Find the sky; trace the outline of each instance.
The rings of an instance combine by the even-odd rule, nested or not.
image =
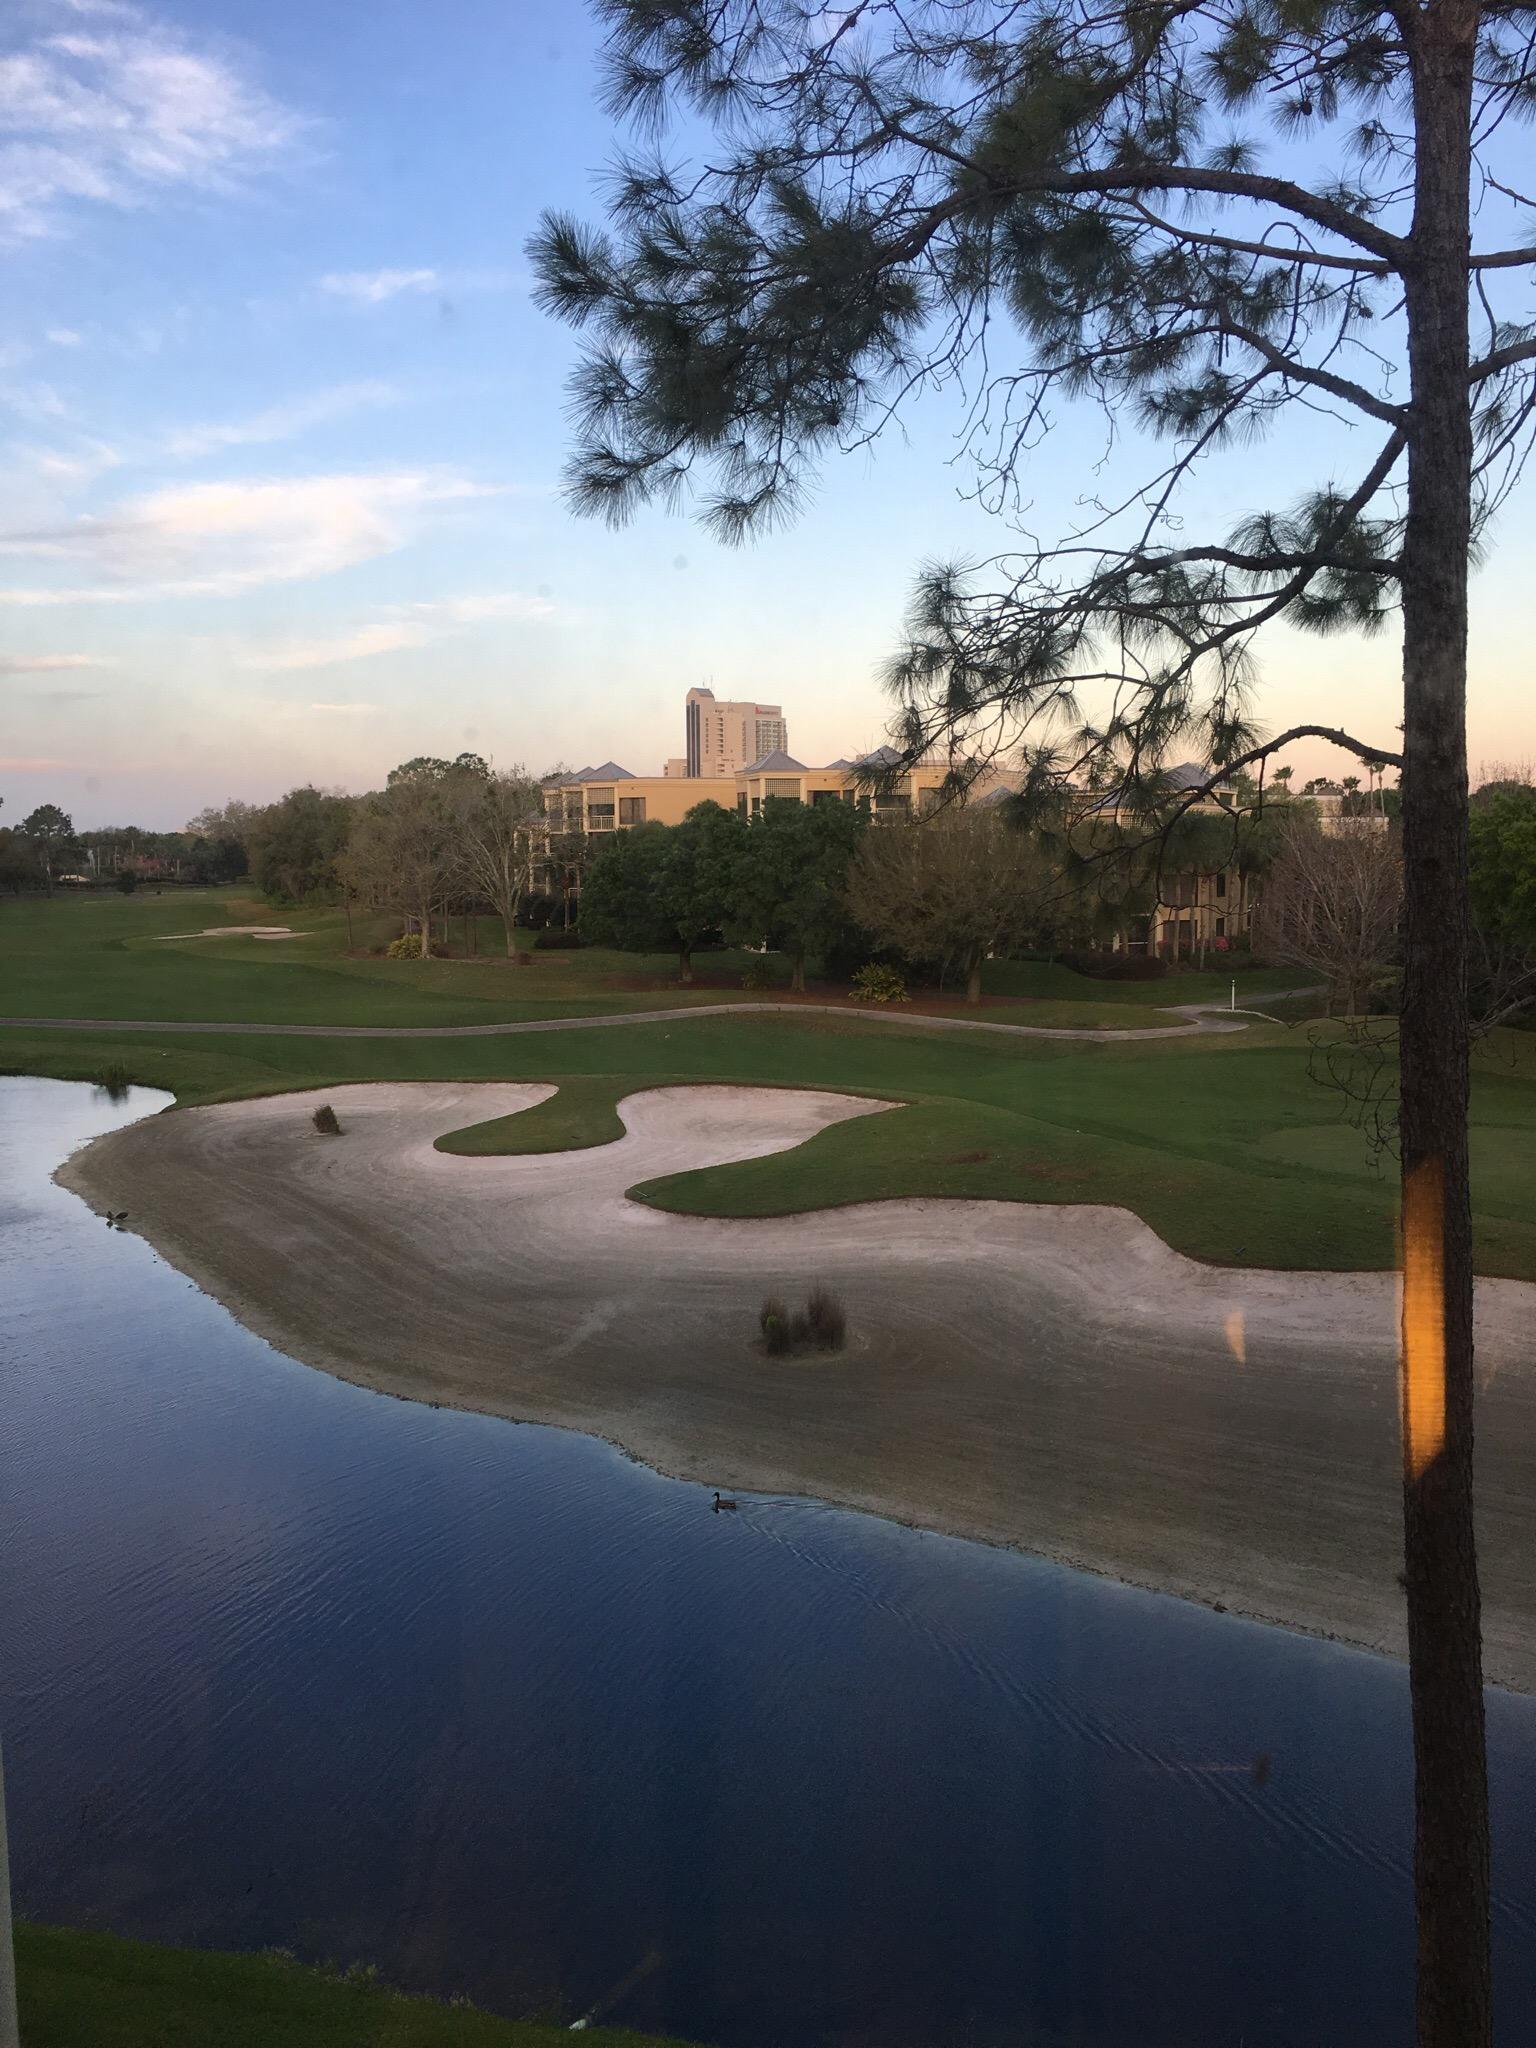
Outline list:
[[[601,174],[620,140],[600,107],[597,32],[577,0],[280,0],[131,5],[124,0],[9,0],[0,44],[0,821],[57,801],[83,826],[119,822],[174,828],[207,803],[269,800],[300,781],[363,790],[409,755],[473,750],[536,771],[612,758],[644,774],[683,750],[683,694],[693,686],[784,705],[792,752],[812,765],[880,741],[888,711],[878,672],[896,643],[914,571],[931,558],[982,557],[1007,539],[966,497],[954,394],[930,397],[873,448],[830,460],[797,523],[737,550],[723,548],[688,516],[655,510],[619,531],[573,516],[560,494],[573,337],[535,307],[523,246],[546,206],[601,217]],[[1504,514],[1474,592],[1471,759],[1536,758],[1530,495]],[[1265,724],[1339,723],[1392,745],[1400,713],[1395,640],[1314,642],[1282,632],[1265,645],[1256,710]],[[1221,526],[1318,478],[1306,424],[1212,472],[1190,512]],[[1102,427],[1069,412],[1033,460],[1026,482],[1032,525],[1068,526],[1096,485]],[[1329,749],[1297,748],[1299,775],[1348,769]]]

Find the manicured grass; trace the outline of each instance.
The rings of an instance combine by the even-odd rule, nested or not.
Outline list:
[[[1293,967],[1252,967],[1235,963],[1229,967],[1208,970],[1180,969],[1155,979],[1122,981],[1085,977],[1062,964],[1039,961],[990,961],[983,968],[983,988],[986,995],[1048,1000],[1074,1000],[1091,989],[1091,1000],[1104,1004],[1149,1007],[1194,1003],[1228,1004],[1236,982],[1236,1006],[1263,1006],[1272,992],[1296,987],[1313,978]]]
[[[551,1104],[458,1139],[459,1150],[602,1143],[617,1133],[616,1103],[633,1088],[705,1081],[821,1088],[881,1096],[904,1107],[833,1127],[792,1152],[652,1182],[633,1190],[639,1200],[687,1212],[754,1216],[911,1195],[1123,1204],[1188,1255],[1217,1262],[1319,1269],[1385,1268],[1394,1264],[1395,1170],[1348,1121],[1347,1098],[1317,1077],[1310,1032],[1260,1025],[1241,1036],[1091,1044],[900,1028],[811,1013],[803,1017],[679,1018],[611,1030],[454,1041],[280,1038],[240,1034],[202,1038],[0,1030],[0,1070],[91,1079],[109,1059],[122,1059],[137,1081],[170,1089],[185,1103],[371,1079],[465,1078],[551,1080],[563,1085]],[[1474,1091],[1475,1225],[1479,1271],[1536,1278],[1536,1036],[1502,1032],[1478,1053]]]
[[[26,2048],[553,2048],[570,2037],[566,2026],[503,2019],[466,2006],[401,1996],[356,1974],[345,1978],[322,1974],[282,1958],[173,1948],[128,1941],[104,1933],[20,1924],[15,1928],[21,2032]],[[597,2027],[582,2036],[598,2048],[666,2048],[656,2037]]]
[[[620,1097],[633,1088],[633,1083],[611,1074],[563,1078],[556,1094],[527,1110],[475,1124],[440,1136],[434,1143],[438,1151],[463,1156],[529,1155],[590,1148],[618,1140],[625,1130],[616,1105]]]
[[[740,983],[750,955],[729,950],[697,955],[695,985],[679,986],[675,956],[622,954],[608,949],[536,950],[528,933],[518,934],[522,965],[508,960],[498,919],[477,920],[478,955],[392,962],[366,950],[383,947],[396,930],[390,920],[353,915],[350,932],[341,908],[275,909],[241,886],[218,889],[70,896],[0,902],[0,944],[5,964],[0,1010],[5,1016],[338,1025],[444,1026],[587,1015],[752,1000]],[[985,970],[987,1000],[996,1016],[1047,1027],[1126,1028],[1151,1020],[1142,1013],[1171,1002],[1224,999],[1230,985],[1219,977],[1186,975],[1148,983],[1118,984],[1088,979],[1044,964],[997,962]],[[185,936],[213,926],[289,925],[295,936],[271,940],[232,931],[228,936]],[[920,991],[919,1004],[961,1012],[958,992],[939,997]],[[780,962],[779,985],[761,994],[769,1003],[786,997],[789,965]],[[845,984],[825,984],[820,994],[846,1000]],[[454,946],[464,947],[463,921],[455,919]]]

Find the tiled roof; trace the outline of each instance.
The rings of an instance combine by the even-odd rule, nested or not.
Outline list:
[[[741,772],[750,775],[805,772],[805,765],[791,757],[782,750],[774,750],[749,765]]]

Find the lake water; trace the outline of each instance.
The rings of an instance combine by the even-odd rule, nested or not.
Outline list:
[[[116,1106],[87,1086],[0,1080],[0,1679],[17,1911],[156,1939],[376,1962],[391,1980],[515,2011],[585,2012],[618,1990],[611,2018],[741,2048],[1261,2047],[1411,2040],[1411,1801],[1406,1678],[1395,1664],[1008,1555],[804,1503],[770,1502],[716,1518],[704,1489],[665,1480],[584,1437],[401,1403],[329,1380],[261,1343],[133,1236],[111,1231],[48,1176],[74,1145],[166,1102],[141,1089]],[[1500,2019],[1504,2042],[1536,2034],[1536,1701],[1491,1694]]]

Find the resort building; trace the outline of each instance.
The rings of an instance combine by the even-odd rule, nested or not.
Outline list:
[[[1224,864],[1181,869],[1168,864],[1157,878],[1158,899],[1142,914],[1129,916],[1110,941],[1114,950],[1175,960],[1200,957],[1246,943],[1252,922],[1252,885],[1236,861],[1235,794],[1230,784],[1218,784],[1186,809],[1185,817],[1234,820],[1233,857]],[[1199,788],[1212,772],[1192,762],[1162,772],[1172,794]],[[1131,825],[1114,793],[1086,802],[1082,816]],[[1144,815],[1134,820],[1138,830],[1148,829]]]
[[[710,775],[679,774],[671,761],[663,775],[640,777],[612,760],[549,780],[544,789],[550,835],[560,832],[596,836],[649,823],[678,825],[696,805],[709,801],[754,817],[767,801],[864,804],[876,822],[897,822],[929,815],[940,802],[947,764],[939,759],[896,772],[900,757],[890,748],[812,768],[778,746],[746,762],[736,773]],[[1166,868],[1159,880],[1159,900],[1127,918],[1109,941],[1115,951],[1184,960],[1246,943],[1252,920],[1251,884],[1234,859],[1223,865],[1186,871]],[[978,774],[968,793],[968,802],[998,802],[1011,793],[1014,780],[990,767]],[[1130,826],[1114,794],[1086,796],[1080,818]],[[1231,817],[1233,793],[1219,787],[1192,805],[1190,816]],[[1166,772],[1174,791],[1203,784],[1208,772],[1189,762]],[[570,893],[580,886],[574,872],[563,885]]]
[[[895,776],[889,786],[871,787],[870,773],[893,767],[899,756],[886,747],[856,761],[845,757],[821,768],[808,767],[778,747],[748,761],[739,772],[712,776],[673,775],[638,777],[612,761],[553,779],[544,785],[550,829],[599,833],[650,822],[679,824],[696,805],[711,801],[751,817],[770,798],[816,804],[829,802],[864,803],[879,820],[926,815],[938,802],[946,771],[944,762],[925,763]],[[989,769],[976,779],[972,798],[1006,794],[1007,779]]]
[[[736,774],[753,762],[788,747],[788,730],[781,706],[717,700],[711,688],[690,689],[685,700],[686,749],[683,772],[689,778],[717,779]]]

